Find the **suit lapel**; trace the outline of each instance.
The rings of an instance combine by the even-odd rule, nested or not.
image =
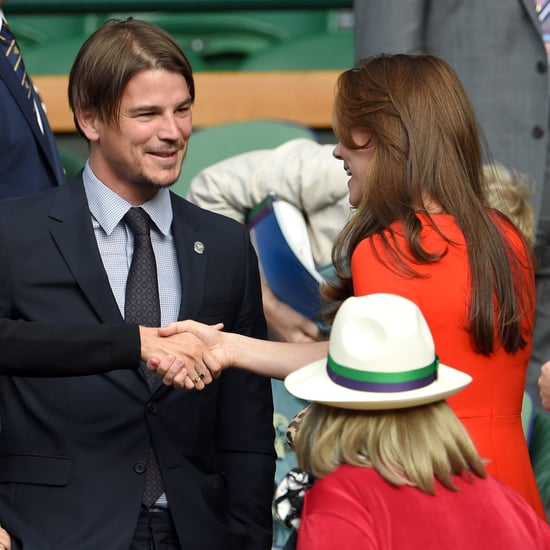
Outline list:
[[[61,187],[50,213],[50,228],[51,234],[77,283],[85,295],[94,311],[103,323],[121,323],[123,320],[114,297],[98,250],[82,180],[80,175],[72,181]]]
[[[45,157],[57,179],[60,184],[64,181],[64,173],[60,162],[54,137],[49,126],[46,116],[41,106],[41,101],[38,95],[33,90],[33,96],[40,114],[44,129],[44,134],[40,129],[33,107],[33,101],[26,97],[24,89],[19,82],[15,74],[7,62],[2,62],[0,65],[0,77],[4,82],[8,90],[13,97],[32,131],[38,144],[43,151]]]
[[[173,212],[173,220],[172,227],[178,262],[182,296],[178,319],[194,318],[198,316],[203,299],[208,249],[204,237],[201,233],[200,221],[195,209],[191,204],[171,192]]]
[[[536,10],[536,4],[535,0],[518,0],[523,7],[536,29],[539,34],[541,34],[541,29],[540,22]],[[499,6],[495,5],[497,11]]]
[[[43,135],[40,129],[36,130],[32,127],[36,136],[37,130],[39,135],[38,137],[41,147],[45,149],[46,155],[51,167],[57,178],[58,183],[61,184],[65,182],[65,175],[60,156],[59,156],[54,134],[49,124],[46,114],[43,109],[41,99],[37,93],[33,92],[37,107],[39,111],[43,126],[44,131]],[[35,116],[35,126],[38,126],[38,124]]]

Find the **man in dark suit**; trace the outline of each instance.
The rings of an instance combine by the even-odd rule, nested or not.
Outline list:
[[[20,50],[11,31],[7,26],[3,17],[2,6],[5,0],[0,0],[0,116],[2,136],[2,148],[0,152],[0,198],[20,196],[26,195],[60,185],[64,182],[65,176],[53,133],[49,124],[40,99],[24,66]]]
[[[129,221],[128,212],[146,212],[158,286],[158,305],[151,301],[145,310],[160,308],[161,324],[190,317],[210,324],[223,322],[226,329],[257,337],[266,337],[256,256],[245,228],[237,222],[199,208],[169,192],[168,187],[177,180],[190,137],[194,84],[191,69],[181,49],[164,31],[146,22],[131,20],[105,23],[82,47],[70,74],[69,97],[79,130],[89,140],[90,154],[83,172],[67,185],[29,197],[0,203],[0,317],[45,322],[87,324],[99,323],[120,324],[130,315],[127,283],[143,236]],[[268,550],[271,546],[271,502],[275,461],[273,449],[272,402],[269,380],[232,368],[201,391],[182,392],[158,383],[150,389],[144,372],[119,369],[106,374],[63,378],[0,377],[0,523],[12,535],[15,547],[91,550],[103,549],[221,549]],[[161,490],[151,503],[142,497],[153,465],[160,469]],[[203,387],[200,370],[192,378],[197,387]],[[153,281],[144,279],[143,289],[149,289]]]

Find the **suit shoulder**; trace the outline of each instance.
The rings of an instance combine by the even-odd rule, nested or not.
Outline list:
[[[0,200],[0,211],[3,216],[9,216],[10,214],[14,216],[20,216],[20,212],[23,211],[29,213],[38,209],[47,208],[53,203],[59,189],[58,187],[19,197],[4,198]]]
[[[208,210],[193,203],[172,193],[174,212],[182,212],[182,215],[187,216],[198,223],[202,226],[209,226],[213,228],[217,228],[224,231],[243,231],[247,228],[241,223],[225,215]]]

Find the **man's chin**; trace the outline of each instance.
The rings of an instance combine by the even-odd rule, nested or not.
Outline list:
[[[175,176],[157,179],[153,179],[145,177],[142,179],[142,183],[144,186],[156,188],[157,189],[168,188],[172,186],[177,182],[179,177],[179,173]]]

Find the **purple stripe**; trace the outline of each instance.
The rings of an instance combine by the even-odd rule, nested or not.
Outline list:
[[[421,379],[397,383],[378,383],[359,381],[340,376],[327,367],[327,373],[330,379],[335,383],[341,386],[354,390],[374,392],[387,393],[414,390],[428,385],[437,379],[437,371],[427,377]]]

